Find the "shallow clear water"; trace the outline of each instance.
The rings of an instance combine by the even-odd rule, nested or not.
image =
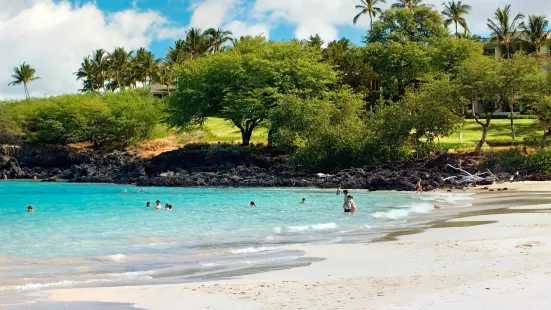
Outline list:
[[[351,191],[358,208],[356,214],[345,214],[342,210],[343,196],[337,196],[335,190],[292,188],[148,188],[112,185],[23,182],[0,182],[0,292],[23,290],[37,288],[82,285],[110,285],[132,282],[148,283],[203,279],[247,268],[306,264],[301,252],[292,249],[295,244],[308,244],[365,241],[387,229],[398,228],[428,215],[434,203],[445,201],[449,204],[467,197],[460,196],[383,192]],[[155,200],[174,205],[173,211],[158,211],[144,206],[148,200],[154,205]],[[35,212],[26,212],[27,205],[33,205]],[[248,203],[253,200],[257,208],[251,208]],[[306,204],[300,204],[301,198],[306,198]]]

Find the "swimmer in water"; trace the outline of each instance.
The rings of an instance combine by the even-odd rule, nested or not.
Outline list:
[[[161,210],[162,208],[161,203],[158,199],[156,202],[155,209],[157,210]]]
[[[354,213],[356,210],[356,206],[354,201],[353,200],[353,196],[349,195],[347,197],[350,205],[350,209],[351,211],[349,212]]]
[[[164,208],[168,211],[172,210],[172,205],[170,204],[166,204],[168,205]]]
[[[302,198],[301,204],[305,204],[306,203],[306,199],[304,198]]]
[[[351,212],[351,207],[350,202],[348,198],[348,191],[346,190],[343,191],[344,199],[343,204],[344,212]]]
[[[255,208],[256,206],[254,202],[255,201],[251,201],[250,204],[251,208]]]
[[[146,207],[150,207],[151,205],[150,201],[149,203],[148,201],[146,204]]]
[[[33,207],[29,205],[27,208],[27,212],[33,212]]]

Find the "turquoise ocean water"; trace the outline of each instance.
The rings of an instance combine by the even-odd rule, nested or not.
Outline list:
[[[309,262],[295,247],[299,245],[356,242],[362,242],[381,235],[386,231],[429,219],[433,203],[456,205],[467,202],[468,197],[460,195],[430,194],[417,195],[412,193],[351,191],[358,208],[356,214],[345,214],[342,209],[343,197],[337,195],[335,190],[292,188],[148,188],[110,185],[26,182],[9,181],[0,183],[0,293],[23,292],[44,288],[83,286],[164,283],[201,280],[256,270],[303,264]],[[172,211],[157,211],[145,207],[147,200],[154,205],[156,200],[174,205]],[[26,205],[33,205],[35,212],[27,214]],[[254,200],[257,206],[254,210],[248,204]],[[300,204],[301,198],[306,198],[306,204]]]

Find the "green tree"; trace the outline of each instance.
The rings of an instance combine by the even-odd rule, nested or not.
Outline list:
[[[359,19],[362,15],[368,15],[370,19],[370,30],[372,30],[373,26],[373,18],[379,16],[377,15],[381,15],[383,11],[380,7],[377,7],[377,5],[386,3],[386,0],[360,0],[361,4],[360,5],[356,5],[356,9],[361,11],[353,18],[353,23],[356,24]]]
[[[417,87],[426,74],[430,72],[430,58],[424,46],[419,43],[406,41],[405,43],[389,42],[386,46],[380,43],[369,44],[366,48],[366,62],[373,67],[374,71],[379,74],[386,93],[393,98],[398,100],[405,95],[408,87]]]
[[[505,55],[508,59],[510,56],[510,48],[513,41],[516,37],[516,33],[522,25],[522,20],[524,19],[524,15],[521,13],[517,14],[511,21],[511,16],[510,9],[511,5],[506,5],[503,9],[499,8],[495,11],[494,16],[495,21],[488,18],[487,25],[492,32],[492,40],[497,41],[498,45],[500,44],[504,44],[506,51]]]
[[[274,108],[280,95],[291,93],[304,98],[321,94],[327,89],[328,85],[336,82],[336,74],[329,65],[321,62],[321,54],[295,41],[277,43],[267,42],[262,38],[249,38],[237,42],[234,48],[230,51],[196,59],[185,63],[177,73],[177,90],[170,98],[168,107],[170,124],[179,127],[184,127],[195,124],[201,124],[206,117],[213,116],[223,117],[241,130],[243,145],[248,145],[253,130],[268,119],[270,110]]]
[[[548,30],[549,26],[549,22],[545,16],[529,15],[527,24],[523,23],[520,27],[524,31],[528,38],[527,42],[534,48],[535,52],[539,52],[542,44],[548,42],[549,42],[549,37],[550,31]]]
[[[461,91],[461,98],[472,107],[472,115],[476,122],[481,126],[483,130],[481,138],[476,148],[475,152],[481,152],[482,148],[486,141],[490,123],[492,119],[493,114],[497,111],[504,101],[498,79],[498,71],[496,63],[492,58],[485,56],[479,55],[464,62],[458,71],[457,78],[454,82],[457,83],[458,87]],[[476,107],[479,102],[482,106],[482,111],[477,111]]]
[[[415,42],[421,42],[427,44],[436,39],[444,37],[449,35],[447,30],[444,25],[444,21],[441,14],[430,7],[423,6],[412,10],[401,8],[390,9],[383,12],[378,21],[374,22],[372,29],[364,39],[368,43],[380,42],[385,44],[391,41],[398,42],[404,42],[408,41]]]
[[[325,43],[319,35],[320,34],[318,34],[312,35],[307,39],[309,40],[305,40],[304,43],[309,46],[319,51],[321,50],[324,43]]]
[[[28,99],[30,96],[28,89],[28,84],[33,81],[40,79],[40,77],[35,77],[36,70],[29,65],[24,62],[18,67],[13,67],[14,74],[11,76],[14,80],[7,85],[12,86],[23,84],[26,98]]]
[[[508,59],[500,59],[496,67],[498,70],[498,81],[503,97],[509,108],[510,112],[510,119],[511,135],[513,139],[515,139],[514,116],[514,108],[517,103],[517,98],[524,88],[530,88],[532,82],[533,74],[539,71],[539,63],[535,58],[530,56],[520,54]]]
[[[437,75],[443,73],[450,74],[453,78],[457,73],[458,68],[466,61],[467,61],[472,57],[483,54],[483,49],[482,44],[474,40],[462,38],[445,37],[434,41],[427,49],[429,54],[434,75]]]
[[[186,33],[185,45],[185,49],[188,59],[194,59],[200,56],[206,54],[210,50],[212,45],[207,36],[207,33],[198,28],[192,28]]]
[[[151,51],[148,51],[144,48],[140,48],[137,52],[135,60],[135,66],[133,69],[137,75],[139,81],[142,82],[143,87],[150,86],[153,79],[156,75],[160,65],[162,59],[157,59]]]
[[[97,83],[97,71],[93,61],[88,55],[83,60],[80,67],[77,72],[73,73],[77,76],[77,80],[83,80],[83,88],[78,91],[85,92],[95,92]]]
[[[455,0],[451,0],[443,3],[444,7],[442,14],[446,17],[445,22],[445,26],[449,27],[452,23],[455,24],[455,35],[459,37],[458,29],[458,25],[464,29],[464,33],[470,32],[467,26],[467,22],[463,16],[468,15],[472,8],[470,5],[462,3],[461,1],[456,2]]]
[[[413,10],[416,8],[423,6],[431,6],[427,4],[422,4],[423,0],[397,0],[397,2],[391,5],[393,6],[390,7],[395,8],[406,8],[409,10]]]

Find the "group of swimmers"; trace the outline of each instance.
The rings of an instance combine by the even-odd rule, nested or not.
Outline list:
[[[156,210],[162,210],[161,202],[158,199],[154,208]],[[169,211],[173,209],[173,206],[170,204],[166,203],[165,206],[165,210]],[[146,205],[146,207],[151,207],[151,202],[147,202]]]

